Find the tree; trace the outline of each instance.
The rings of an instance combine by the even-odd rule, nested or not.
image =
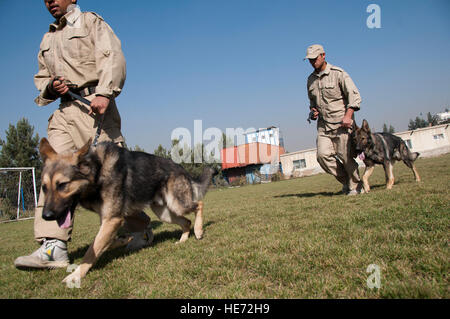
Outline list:
[[[38,134],[34,135],[34,127],[30,125],[26,118],[23,118],[18,121],[16,126],[10,124],[8,129],[6,132],[6,142],[0,138],[0,144],[1,148],[0,153],[0,167],[36,167],[40,172],[41,164],[38,148],[40,138],[39,138]]]
[[[38,149],[39,141],[40,140],[38,134],[34,134],[34,127],[30,125],[27,119],[23,118],[18,121],[16,126],[10,124],[6,134],[6,142],[0,138],[0,167],[35,167],[35,171],[36,185],[38,189],[40,188],[41,163]],[[12,218],[16,215],[9,208],[17,206],[17,192],[18,178],[13,176],[11,171],[0,178],[0,210]],[[26,202],[30,202],[29,197],[33,195],[32,173],[29,170],[22,173],[22,185],[23,195]],[[34,201],[30,201],[33,203],[32,208],[34,205]]]
[[[432,115],[429,111],[427,114],[427,118],[426,120],[418,116],[414,120],[410,120],[408,125],[408,129],[410,130],[414,130],[420,128],[431,126],[434,126],[438,124],[439,119],[437,115]],[[422,116],[422,113],[419,114]]]
[[[137,145],[135,145],[134,149],[131,149],[131,151],[145,152],[145,150],[139,146]]]
[[[438,124],[438,117],[436,115],[432,115],[429,111],[427,114],[427,118],[428,126],[434,126]]]
[[[415,119],[416,120],[410,120],[408,127],[409,130],[414,130],[420,128],[426,127],[428,126],[428,122],[425,120],[417,116]]]
[[[383,126],[383,131],[384,133],[388,133],[392,134],[395,133],[395,130],[393,126],[391,125],[389,125],[389,129],[386,123],[384,123]]]
[[[159,156],[165,158],[170,158],[170,154],[160,143],[158,147],[158,148],[153,151],[154,155]]]
[[[389,127],[389,131],[388,132],[392,134],[395,133],[395,130],[393,126],[391,124]]]

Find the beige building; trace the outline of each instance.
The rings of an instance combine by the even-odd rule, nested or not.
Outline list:
[[[420,153],[420,157],[429,157],[436,156],[447,153],[450,153],[450,138],[449,140],[450,131],[449,124],[444,124],[435,126],[417,129],[412,131],[408,131],[396,133],[395,134],[403,139],[407,144],[411,151]],[[324,172],[320,166],[316,159],[317,149],[313,148],[284,154],[280,156],[283,174],[287,177],[298,177],[312,175]],[[357,161],[360,166],[364,166],[364,163],[357,158]]]

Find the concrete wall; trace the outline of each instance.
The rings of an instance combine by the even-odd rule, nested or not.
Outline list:
[[[439,125],[430,127],[422,128],[411,131],[396,133],[394,134],[400,137],[405,141],[409,140],[411,145],[410,150],[414,152],[419,152],[422,157],[436,156],[450,152],[450,142],[449,138],[450,128],[449,129],[450,124]]]

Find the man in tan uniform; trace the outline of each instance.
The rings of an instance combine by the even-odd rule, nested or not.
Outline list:
[[[97,14],[90,12],[81,12],[75,0],[44,0],[46,7],[56,20],[42,39],[38,56],[39,71],[34,78],[36,86],[41,93],[35,100],[37,105],[44,106],[60,98],[61,102],[58,108],[49,119],[48,128],[48,139],[52,147],[59,153],[76,150],[86,144],[89,139],[94,137],[101,115],[105,114],[99,141],[112,141],[122,146],[124,139],[121,133],[121,119],[114,99],[120,94],[126,78],[126,65],[120,42],[108,24]],[[17,258],[15,262],[16,267],[49,268],[69,266],[66,243],[71,239],[74,217],[72,213],[70,226],[66,228],[59,227],[56,221],[45,221],[42,217],[44,195],[41,190],[36,211],[34,228],[35,238],[42,246],[31,255]],[[128,248],[135,249],[148,245],[152,239],[149,217],[144,212],[126,220],[125,229],[133,233],[133,239]],[[69,89],[91,101],[91,107],[65,95]],[[63,77],[59,80],[54,80],[56,76]]]
[[[342,69],[326,62],[324,49],[321,45],[315,44],[307,48],[307,54],[305,58],[309,60],[314,69],[307,81],[308,96],[310,101],[310,109],[314,114],[314,119],[318,119],[317,128],[318,132],[317,143],[317,159],[321,167],[328,173],[334,176],[343,186],[343,192],[349,195],[360,194],[361,186],[358,169],[358,165],[355,160],[351,137],[354,118],[353,113],[360,109],[361,98],[358,90],[349,75]]]

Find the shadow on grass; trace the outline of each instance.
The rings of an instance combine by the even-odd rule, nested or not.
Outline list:
[[[340,192],[321,192],[317,193],[306,193],[290,194],[286,194],[274,196],[276,198],[295,197],[304,198],[308,198],[318,196],[328,196],[328,197],[336,195],[342,195],[342,193]]]
[[[97,262],[94,267],[97,269],[101,269],[105,267],[108,263],[115,259],[119,258],[123,258],[128,256],[139,252],[141,250],[130,251],[126,251],[124,247],[119,247],[112,250],[108,250],[101,256]],[[179,240],[182,234],[181,228],[180,230],[169,231],[165,231],[155,234],[153,242],[150,246],[142,249],[151,248],[159,244],[168,240]],[[70,261],[73,263],[73,261],[83,257],[88,249],[90,245],[85,245],[84,247],[80,247],[75,251],[70,253],[69,256]],[[163,223],[159,221],[151,221],[153,230],[158,227],[162,225]],[[204,224],[203,227],[205,229],[216,222],[211,221]],[[194,239],[196,240],[193,234],[193,229],[191,229],[190,239]]]
[[[340,195],[343,195],[341,191],[337,191],[339,192],[327,192],[307,193],[287,194],[286,194],[274,196],[276,198],[294,197],[303,198],[309,198],[319,196],[324,196],[328,197]],[[371,190],[380,188],[384,188],[387,186],[384,184],[379,184],[375,185],[370,185]]]

